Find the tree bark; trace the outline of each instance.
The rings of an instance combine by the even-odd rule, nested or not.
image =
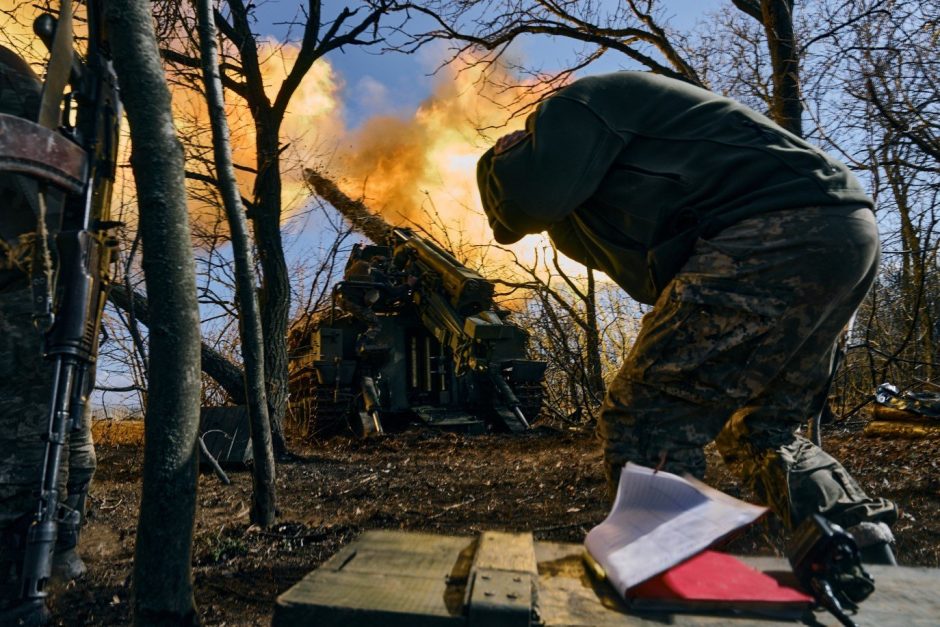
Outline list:
[[[142,265],[151,302],[149,396],[145,419],[145,444],[142,495],[135,550],[133,615],[135,625],[198,625],[191,576],[192,537],[196,503],[200,391],[199,318],[184,180],[183,152],[172,120],[171,103],[154,34],[151,2],[115,0],[106,3],[108,25],[112,38],[113,56],[131,129],[132,153],[131,160],[136,182],[143,247]]]
[[[283,424],[288,398],[288,365],[286,341],[290,306],[290,287],[280,228],[281,214],[281,187],[279,152],[280,117],[276,120],[269,111],[256,116],[255,124],[257,140],[258,172],[254,189],[255,207],[251,217],[263,278],[261,291],[263,298],[261,304],[262,325],[267,349],[264,354],[264,368],[267,380],[267,396],[274,450],[278,457],[286,455],[287,449],[283,433]]]
[[[798,136],[802,137],[802,110],[799,63],[793,25],[793,0],[761,0],[762,21],[767,39],[767,45],[771,59],[773,88],[770,106],[770,117],[779,125]]]
[[[204,342],[201,342],[201,367],[203,372],[214,380],[229,396],[233,403],[240,405],[247,404],[244,370]],[[149,304],[147,297],[136,291],[131,294],[124,285],[113,285],[110,290],[108,298],[113,305],[130,314],[132,310],[136,320],[149,327],[151,323]]]
[[[221,79],[219,75],[216,33],[211,0],[196,0],[203,73],[212,131],[214,156],[219,185],[228,221],[235,264],[236,288],[250,427],[254,460],[253,469],[253,504],[251,512],[251,522],[267,528],[274,523],[276,503],[275,470],[269,409],[265,392],[264,347],[260,315],[257,297],[253,255],[247,232],[247,224],[233,167],[229,130],[226,118]]]
[[[597,400],[603,399],[605,392],[605,384],[602,371],[600,330],[598,324],[596,283],[593,268],[587,268],[587,291],[584,295],[585,308],[586,340],[588,387],[592,396]]]

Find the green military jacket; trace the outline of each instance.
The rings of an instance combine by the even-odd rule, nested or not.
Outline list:
[[[569,257],[606,273],[638,301],[651,304],[688,258],[697,237],[713,235],[728,225],[759,213],[806,206],[847,204],[872,206],[872,201],[846,166],[754,111],[730,99],[674,79],[641,72],[621,72],[580,79],[543,101],[526,121],[526,138],[497,154],[492,148],[478,162],[477,176],[483,204],[498,242],[511,243],[526,234],[547,231],[558,248]]]
[[[28,177],[0,170],[0,291],[6,291],[12,287],[21,288],[27,284],[27,277],[13,266],[9,256],[14,255],[13,248],[17,247],[20,235],[36,230],[37,212],[37,183]],[[7,48],[0,46],[0,113],[36,120],[40,105],[42,84],[27,63]]]

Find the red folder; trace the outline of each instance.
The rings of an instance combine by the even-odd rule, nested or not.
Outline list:
[[[707,550],[672,568],[627,590],[627,598],[632,608],[666,611],[686,611],[719,610],[793,617],[797,617],[814,605],[813,598],[796,589],[780,583],[772,577],[752,568],[730,555]]]

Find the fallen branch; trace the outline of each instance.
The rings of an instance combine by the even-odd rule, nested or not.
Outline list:
[[[475,502],[475,497],[471,497],[464,501],[448,505],[443,507],[441,511],[436,514],[429,516],[427,520],[435,519],[443,515],[448,511],[470,504]]]
[[[204,441],[202,435],[198,439],[202,456],[210,465],[216,475],[224,485],[230,485],[231,481],[218,462],[208,449]]]

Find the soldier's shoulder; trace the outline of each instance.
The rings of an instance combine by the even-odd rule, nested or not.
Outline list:
[[[0,72],[9,75],[14,75],[25,83],[31,83],[40,86],[41,82],[39,78],[27,62],[19,55],[7,47],[0,45]]]
[[[30,119],[34,119],[38,111],[42,83],[30,67],[28,63],[10,49],[0,46],[0,112]]]

